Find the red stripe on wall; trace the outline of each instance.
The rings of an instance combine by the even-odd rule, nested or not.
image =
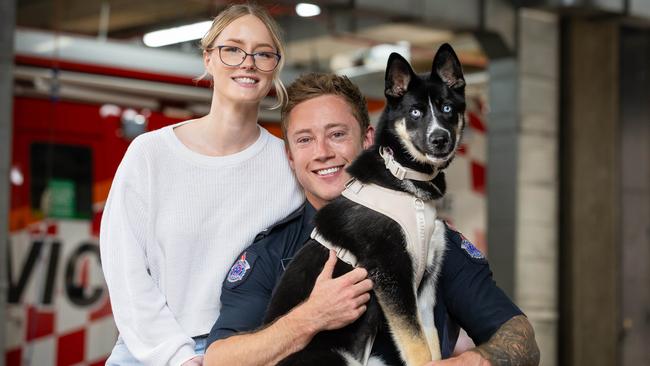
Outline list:
[[[459,156],[463,156],[467,154],[467,152],[468,148],[466,144],[462,143],[458,146],[457,153]]]
[[[91,322],[98,319],[108,316],[112,315],[112,311],[109,296],[105,295],[107,296],[104,296],[104,301],[101,306],[97,308],[97,310],[91,312],[89,316],[89,321]]]
[[[484,133],[486,132],[486,127],[484,122],[482,118],[474,112],[470,112],[468,113],[469,117],[469,125],[475,129]]]
[[[12,350],[7,351],[5,355],[5,361],[6,365],[11,366],[18,365],[22,365],[21,359],[22,357],[22,350],[23,349],[19,348],[18,349]]]
[[[85,330],[82,329],[75,332],[62,336],[57,339],[57,366],[64,366],[73,365],[84,361],[85,353]]]
[[[26,341],[30,341],[37,338],[50,335],[54,332],[55,313],[51,311],[40,311],[32,306],[28,306],[27,311],[27,318]]]
[[[472,185],[473,191],[483,194],[485,193],[485,167],[473,161],[471,163]]]

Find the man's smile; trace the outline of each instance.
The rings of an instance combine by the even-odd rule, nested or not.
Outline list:
[[[343,165],[338,165],[340,166],[337,166],[326,168],[315,170],[313,172],[320,176],[332,176],[339,172],[343,167]]]

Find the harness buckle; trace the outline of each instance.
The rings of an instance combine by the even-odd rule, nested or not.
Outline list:
[[[359,182],[357,179],[353,178],[346,182],[344,186],[346,190],[353,192],[353,193],[358,194],[361,189],[362,189],[363,185],[363,183]]]
[[[407,171],[400,166],[395,166],[394,164],[395,170],[395,176],[400,180],[404,180],[404,179],[406,175]]]

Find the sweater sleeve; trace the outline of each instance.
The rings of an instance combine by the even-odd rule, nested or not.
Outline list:
[[[132,355],[146,365],[179,365],[195,356],[193,339],[184,332],[167,305],[166,298],[152,278],[148,269],[146,243],[151,239],[148,234],[148,223],[149,217],[146,191],[148,183],[147,164],[143,151],[136,146],[137,138],[125,155],[116,173],[102,217],[100,233],[100,248],[103,271],[109,291],[114,318],[120,334]]]

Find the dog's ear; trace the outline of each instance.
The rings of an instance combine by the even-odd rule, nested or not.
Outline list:
[[[453,49],[449,44],[444,43],[438,50],[433,60],[432,69],[430,76],[430,78],[439,77],[448,87],[455,89],[464,87],[465,83],[460,62]]]
[[[402,56],[396,53],[391,53],[388,60],[385,78],[385,95],[388,97],[398,98],[403,96],[408,89],[409,83],[414,77],[414,73],[409,64]]]

